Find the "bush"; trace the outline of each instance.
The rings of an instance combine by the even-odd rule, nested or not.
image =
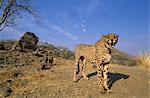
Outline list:
[[[148,52],[143,52],[145,53],[140,53],[135,57],[137,57],[137,61],[138,65],[142,66],[146,68],[150,67],[150,53]]]
[[[57,47],[57,48],[59,52],[59,56],[66,59],[74,59],[74,52],[70,51],[68,48],[64,47]]]

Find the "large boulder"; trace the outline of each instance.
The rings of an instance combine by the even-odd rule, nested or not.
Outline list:
[[[39,39],[34,33],[30,32],[26,32],[20,39],[19,41],[15,43],[11,50],[17,49],[15,48],[18,47],[23,51],[26,51],[27,49],[34,50],[36,49],[36,46],[39,40]]]

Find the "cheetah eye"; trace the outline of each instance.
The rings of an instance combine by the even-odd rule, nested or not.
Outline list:
[[[119,38],[116,36],[114,36],[114,38]]]
[[[117,40],[113,40],[113,43],[117,42],[115,41]]]
[[[106,41],[109,41],[111,39],[108,37],[107,36]]]

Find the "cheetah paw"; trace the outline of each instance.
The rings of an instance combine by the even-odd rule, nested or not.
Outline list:
[[[102,94],[106,94],[106,91],[104,90],[100,90],[101,95]]]
[[[86,77],[82,77],[87,80],[90,78]]]
[[[108,89],[107,92],[108,93],[113,93],[113,91]]]
[[[73,78],[73,82],[77,82],[77,79],[75,78]]]

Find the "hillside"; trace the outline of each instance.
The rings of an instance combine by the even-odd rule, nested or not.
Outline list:
[[[109,76],[110,80],[109,85],[113,93],[102,95],[98,91],[97,79],[95,71],[91,65],[87,66],[86,74],[89,76],[89,80],[85,80],[82,78],[76,83],[72,82],[73,69],[74,61],[73,57],[74,57],[73,53],[66,48],[60,47],[56,47],[50,44],[46,44],[38,45],[40,49],[42,46],[42,51],[40,55],[35,55],[35,52],[33,51],[26,52],[14,51],[9,52],[8,50],[11,48],[13,42],[9,41],[4,43],[5,50],[0,50],[0,98],[4,96],[10,98],[128,98],[148,98],[148,84],[149,86],[148,79],[149,75],[150,77],[150,72],[146,69],[141,68],[138,66],[130,65],[133,62],[131,57],[128,55],[115,49],[112,51],[113,59],[112,63],[110,66],[110,71]],[[52,66],[46,66],[46,68],[42,69],[43,63],[42,61],[44,56],[48,51],[55,51],[54,57],[54,61]],[[131,66],[124,66],[122,65],[129,65]]]
[[[115,64],[120,64],[128,66],[134,66],[136,64],[133,58],[129,55],[116,49],[117,48],[113,48],[112,53],[112,60],[111,62]],[[64,47],[57,47],[51,44],[45,43],[42,43],[38,44],[38,47],[41,46],[46,49],[47,48],[49,50],[55,51],[56,55],[59,51],[59,55],[64,58],[70,59],[74,59],[74,53],[66,48]],[[3,44],[5,46],[6,50],[12,49],[11,48],[16,41],[8,40],[6,41],[0,41],[0,45]]]
[[[133,58],[133,57],[125,53],[120,51],[115,48],[113,48],[112,51],[112,63],[122,65],[128,66],[132,66],[136,65],[136,62]]]

